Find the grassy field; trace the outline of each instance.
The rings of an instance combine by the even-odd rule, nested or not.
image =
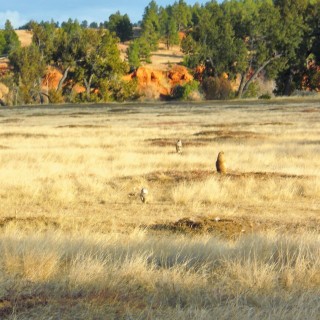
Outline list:
[[[320,319],[320,99],[292,100],[216,102],[181,104],[86,105],[0,109],[0,319],[240,319]],[[227,174],[221,175],[216,172],[215,163],[219,151],[225,152]],[[142,204],[139,194],[142,187],[149,189],[147,202]],[[181,138],[183,145],[182,155],[175,152],[176,140]]]

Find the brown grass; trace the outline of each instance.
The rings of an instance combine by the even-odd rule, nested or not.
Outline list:
[[[320,219],[319,146],[320,118],[317,112],[304,112],[306,108],[318,110],[319,100],[275,100],[261,106],[260,101],[240,102],[158,105],[69,106],[37,109],[3,109],[1,113],[0,148],[0,319],[204,319],[319,319],[320,273]],[[215,162],[220,150],[225,152],[228,173],[222,176],[216,173]],[[140,201],[139,194],[142,187],[148,188],[150,197],[145,205]],[[182,155],[175,153],[175,141],[182,138],[183,150]],[[227,134],[229,139],[216,140]]]

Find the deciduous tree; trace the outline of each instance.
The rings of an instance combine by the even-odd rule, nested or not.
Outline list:
[[[24,103],[28,104],[36,102],[42,102],[41,83],[43,75],[44,77],[45,69],[46,65],[41,57],[41,53],[38,47],[34,44],[27,47],[17,48],[9,54],[10,63],[13,67],[14,77],[18,92],[21,92],[16,96],[20,99],[20,103]]]

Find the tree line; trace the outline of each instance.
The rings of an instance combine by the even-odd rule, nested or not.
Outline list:
[[[275,93],[279,95],[290,95],[295,90],[302,90],[306,87],[310,90],[320,90],[320,0],[230,0],[221,2],[211,1],[203,5],[196,4],[192,6],[186,4],[184,0],[180,0],[166,7],[159,7],[154,0],[146,7],[141,25],[142,29],[141,39],[134,40],[140,43],[139,50],[144,50],[140,42],[149,44],[149,49],[154,49],[160,38],[169,46],[178,43],[178,32],[183,31],[186,36],[181,43],[181,48],[185,55],[184,64],[191,68],[202,66],[201,81],[204,88],[212,89],[223,81],[226,74],[230,81],[240,76],[240,85],[235,95],[242,98],[252,87],[259,74],[264,73],[265,78],[275,80],[277,85]],[[129,62],[135,65],[137,60],[131,59],[129,54]]]
[[[204,4],[187,5],[184,0],[180,0],[164,7],[152,0],[146,7],[141,21],[134,25],[127,14],[116,13],[111,15],[108,21],[99,24],[69,20],[60,24],[53,21],[37,23],[31,20],[25,27],[33,31],[32,46],[22,48],[9,21],[5,24],[5,29],[0,31],[0,55],[8,54],[12,68],[12,76],[4,79],[11,89],[15,104],[41,102],[48,98],[50,102],[67,101],[102,101],[134,99],[138,97],[136,85],[122,80],[124,74],[150,61],[151,52],[157,50],[159,41],[163,41],[168,48],[179,43],[184,54],[184,64],[192,70],[202,70],[194,74],[207,98],[216,98],[245,97],[254,89],[255,80],[263,73],[265,78],[274,80],[276,84],[276,95],[290,95],[296,90],[320,90],[320,0],[230,0],[221,2],[211,1]],[[56,89],[45,93],[40,87],[48,65],[59,69],[63,75]],[[127,61],[122,61],[117,45],[119,41],[130,41],[127,53]],[[77,83],[81,83],[86,88],[84,93],[72,97],[72,87]],[[239,85],[236,92],[232,92],[229,81],[239,78]],[[133,27],[138,27],[140,33],[134,36]]]

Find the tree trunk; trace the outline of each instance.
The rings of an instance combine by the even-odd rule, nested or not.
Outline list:
[[[245,85],[245,81],[247,72],[245,72],[241,74],[241,79],[239,87],[237,94],[237,97],[240,98],[242,97],[243,91]]]
[[[56,90],[56,92],[61,91],[63,84],[67,77],[68,73],[70,69],[70,66],[68,66],[65,70],[63,74],[63,76],[60,80],[58,86]]]
[[[85,79],[84,78],[84,82],[86,89],[87,101],[90,101],[90,98],[91,84],[93,76],[93,74],[91,74],[88,81]]]
[[[44,104],[44,100],[42,90],[42,84],[41,86],[42,82],[42,78],[40,77],[38,80],[39,92],[39,96],[40,104]]]
[[[293,78],[293,76],[291,68],[289,70],[289,74],[287,79],[286,82],[284,90],[284,95],[289,96],[291,93],[291,86]]]
[[[277,54],[279,55],[275,55],[271,58],[263,63],[254,73],[249,79],[250,80],[246,81],[241,92],[239,89],[238,98],[241,98],[244,92],[245,93],[248,89],[249,85],[254,81],[262,70],[264,70],[264,68],[274,60],[281,57],[281,54]]]

